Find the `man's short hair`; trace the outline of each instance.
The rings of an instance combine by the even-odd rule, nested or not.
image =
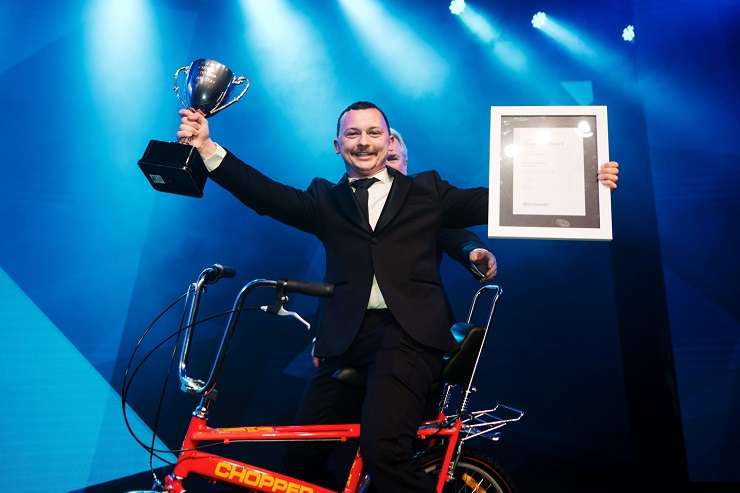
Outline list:
[[[337,119],[336,134],[337,138],[339,135],[341,119],[345,113],[351,110],[374,109],[378,110],[382,115],[388,129],[390,129],[390,125],[388,119],[383,110],[373,103],[368,101],[358,101],[351,104],[342,111]]]
[[[393,137],[400,143],[400,147],[402,150],[405,158],[408,160],[408,152],[407,147],[403,138],[400,132],[394,128],[390,128],[390,132]]]

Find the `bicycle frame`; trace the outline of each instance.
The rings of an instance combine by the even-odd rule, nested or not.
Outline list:
[[[234,460],[221,455],[194,450],[197,446],[207,442],[220,442],[226,444],[237,442],[282,441],[333,441],[342,442],[360,437],[360,426],[356,424],[289,426],[267,426],[219,428],[208,427],[206,418],[193,415],[183,445],[184,452],[180,455],[172,474],[168,475],[165,481],[166,492],[183,493],[182,480],[192,474],[256,491],[298,493],[336,493],[331,490],[271,470]],[[437,492],[442,490],[463,423],[461,419],[457,419],[448,427],[446,418],[436,420],[423,423],[418,432],[419,439],[425,439],[431,436],[448,438],[443,467],[437,482]],[[361,453],[357,451],[342,493],[353,493],[357,491],[362,479],[363,463]]]
[[[183,480],[192,474],[255,491],[298,493],[333,493],[332,491],[314,484],[254,465],[230,459],[221,455],[198,450],[203,444],[248,442],[301,441],[330,441],[343,442],[360,437],[360,424],[342,424],[291,426],[253,426],[214,428],[208,426],[209,409],[215,397],[215,385],[241,310],[249,293],[258,288],[277,288],[277,304],[261,309],[281,315],[292,315],[308,325],[300,316],[283,308],[288,299],[286,293],[290,290],[310,294],[322,293],[322,286],[289,281],[254,280],[243,287],[237,296],[209,376],[205,381],[190,377],[187,373],[187,365],[200,299],[209,273],[207,268],[192,285],[189,315],[180,357],[179,373],[182,391],[202,397],[194,411],[182,445],[182,451],[172,472],[165,478],[165,491],[172,493],[184,493]],[[425,440],[433,436],[447,438],[442,465],[437,479],[436,492],[441,493],[447,480],[451,478],[462,451],[462,444],[470,438],[481,436],[498,441],[498,428],[522,418],[523,412],[500,404],[490,409],[468,412],[469,399],[474,389],[472,385],[484,343],[501,290],[498,286],[486,285],[476,292],[468,316],[468,324],[472,319],[479,295],[486,290],[494,290],[494,297],[473,370],[455,414],[446,414],[454,385],[446,384],[437,419],[421,423],[417,435],[419,439]],[[342,493],[355,493],[363,482],[363,459],[359,449],[356,453]],[[501,418],[496,413],[500,408],[512,413],[510,418]]]

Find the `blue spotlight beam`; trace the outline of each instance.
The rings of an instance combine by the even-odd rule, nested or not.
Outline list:
[[[123,2],[108,2],[98,0],[87,4],[86,43],[85,48],[91,83],[94,90],[90,91],[90,98],[101,108],[105,108],[107,118],[118,120],[116,138],[109,141],[112,156],[126,156],[126,159],[115,160],[118,171],[135,174],[136,170],[131,165],[131,142],[139,139],[139,127],[129,124],[133,121],[146,122],[151,120],[151,109],[136,90],[141,87],[160,88],[169,79],[172,68],[164,67],[163,60],[167,60],[167,55],[162,48],[155,13],[148,0],[134,0]],[[110,111],[110,107],[125,108],[125,111]],[[142,69],[142,60],[146,60],[146,69]]]
[[[467,28],[482,42],[487,43],[499,39],[501,35],[500,31],[496,30],[486,18],[471,8],[466,8],[459,16],[460,19]]]
[[[421,38],[408,23],[396,20],[397,16],[390,12],[377,0],[338,0],[342,10],[365,45],[368,57],[372,58],[379,73],[391,82],[396,88],[407,96],[416,97],[439,93],[445,85],[449,70],[446,61]]]
[[[458,17],[468,30],[482,43],[492,45],[490,52],[496,59],[499,62],[508,68],[520,72],[527,68],[527,58],[521,49],[518,44],[509,39],[505,39],[503,35],[502,30],[494,26],[485,16],[469,6],[467,6]]]
[[[585,42],[581,36],[576,35],[574,31],[566,27],[560,22],[551,18],[547,18],[547,21],[542,23],[542,25],[538,28],[567,49],[574,55],[592,61],[597,59],[596,52],[591,45]]]
[[[295,132],[303,136],[303,141],[312,144],[315,139],[315,124],[318,119],[330,119],[342,104],[337,96],[336,70],[323,40],[308,16],[296,10],[283,0],[272,0],[267,2],[259,0],[240,0],[245,19],[245,45],[252,53],[253,59],[259,61],[260,79],[270,88],[267,92],[292,124]],[[304,108],[322,108],[321,113],[307,112]],[[326,146],[327,137],[314,151],[318,152]]]

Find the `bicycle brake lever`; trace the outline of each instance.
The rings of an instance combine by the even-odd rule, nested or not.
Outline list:
[[[260,307],[261,310],[265,312],[270,312],[280,316],[290,316],[296,319],[300,322],[305,326],[307,330],[311,330],[311,325],[297,313],[293,311],[287,310],[286,311],[284,307],[280,306],[276,312],[273,307],[269,305],[265,305]]]

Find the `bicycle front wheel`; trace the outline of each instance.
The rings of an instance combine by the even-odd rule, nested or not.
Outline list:
[[[470,454],[463,453],[454,472],[453,479],[445,484],[443,492],[498,493],[513,493],[514,489],[511,481],[501,467],[490,459]],[[422,467],[426,473],[438,476],[442,461],[442,457],[433,457],[424,462]]]

